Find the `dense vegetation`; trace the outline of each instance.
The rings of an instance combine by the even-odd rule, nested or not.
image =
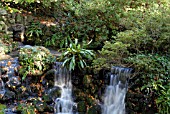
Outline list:
[[[53,33],[47,38],[42,36],[45,32],[39,22],[32,22],[28,28],[26,34],[32,44],[41,45],[56,48],[67,48],[67,52],[64,52],[65,61],[71,61],[70,70],[74,70],[75,66],[73,65],[78,65],[83,68],[86,64],[84,60],[94,54],[85,50],[81,53],[78,48],[82,49],[80,46],[96,51],[96,59],[92,63],[88,62],[88,64],[94,71],[94,73],[98,73],[100,70],[109,68],[113,65],[117,65],[125,67],[130,67],[134,68],[135,72],[132,78],[131,78],[137,86],[131,86],[131,88],[139,88],[134,91],[146,96],[144,97],[147,99],[151,99],[149,103],[144,101],[146,107],[155,107],[155,103],[159,114],[166,114],[170,113],[170,74],[170,4],[169,0],[119,0],[60,0],[56,1],[52,0],[41,0],[43,1],[35,0],[5,0],[0,4],[11,12],[15,11],[18,12],[29,11],[36,15],[54,18],[57,24],[53,29]],[[74,44],[71,42],[78,38],[80,45],[76,47],[78,42]],[[73,52],[68,50],[73,47]],[[77,61],[75,55],[79,57]],[[67,56],[70,52],[72,54]],[[85,46],[84,44],[90,44]]]

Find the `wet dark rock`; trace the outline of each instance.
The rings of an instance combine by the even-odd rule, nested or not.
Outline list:
[[[29,96],[27,99],[27,102],[33,102],[38,100],[38,98],[33,96]]]
[[[45,112],[49,112],[44,114],[46,114],[55,112],[54,111],[54,106],[52,105],[46,105],[45,110],[44,108]]]
[[[47,108],[47,104],[44,102],[39,101],[37,102],[36,102],[35,106],[38,111],[41,112],[45,112],[43,111]]]
[[[141,94],[134,94],[134,97],[138,98],[142,98],[144,96]]]
[[[23,24],[16,24],[12,25],[12,26],[8,28],[8,30],[13,31],[13,41],[27,42],[26,41],[26,39],[24,33],[25,35],[25,28]]]
[[[56,50],[49,48],[47,49],[49,49],[51,54],[57,57],[60,57],[62,53]]]
[[[81,83],[82,85],[82,80],[81,82],[82,78],[81,80],[78,76],[73,75],[71,78],[72,78],[72,84],[76,86],[80,85]]]
[[[127,108],[126,110],[126,114],[136,114],[134,111]],[[149,114],[149,113],[148,112],[148,114]]]
[[[30,83],[30,91],[35,94],[39,96],[41,96],[42,88],[41,89],[41,84],[40,83],[34,84],[36,83],[32,83],[31,85]]]
[[[5,114],[21,114],[18,112],[17,111],[15,108],[7,108],[6,110],[5,108],[5,112],[4,110]]]
[[[10,87],[16,87],[20,85],[21,85],[20,78],[19,76],[15,77],[11,77],[7,83],[6,81],[7,86]]]
[[[16,93],[16,96],[19,101],[20,100],[29,98],[29,96],[33,95],[30,93],[33,93],[29,91],[29,88],[23,86],[19,86],[21,87],[18,87],[12,90]]]
[[[17,71],[15,71],[15,68],[19,66],[18,62],[18,58],[17,57],[15,58],[11,58],[7,60],[0,61],[1,72],[2,71],[3,71],[2,74],[2,78],[5,78],[6,81],[8,77],[9,80],[10,78],[17,75]]]
[[[42,98],[44,101],[45,102],[48,104],[52,103],[54,101],[52,100],[50,95],[46,94],[45,96],[44,94]]]
[[[55,99],[61,96],[61,88],[59,87],[54,87],[52,88],[47,90],[47,96],[48,94],[50,98],[54,101],[55,101]]]
[[[6,91],[4,95],[1,100],[8,101],[6,100],[14,99],[16,95],[14,92],[7,89],[6,90]]]
[[[0,101],[2,99],[6,91],[3,90],[3,92],[1,89],[0,94]]]
[[[3,75],[7,73],[7,69],[5,68],[0,68],[0,72],[2,76]]]
[[[43,75],[45,79],[50,80],[54,80],[54,76],[56,71],[55,69],[51,69],[49,70]]]
[[[9,80],[9,76],[7,74],[3,75],[5,74],[1,75],[1,78],[4,82],[5,83]]]
[[[55,75],[54,77],[56,70],[54,69],[52,69],[48,71],[42,76],[41,75],[41,80],[43,87],[48,88],[52,88],[54,85],[54,79]]]
[[[42,81],[42,85],[46,88],[52,88],[54,85],[54,79],[52,80],[44,80]]]
[[[103,78],[104,82],[104,85],[108,85],[110,82],[110,77],[111,73],[109,72],[105,74]]]
[[[96,104],[94,104],[94,105],[90,107],[87,113],[88,114],[101,114],[102,112],[101,113],[102,110],[100,105]]]
[[[85,75],[83,79],[83,83],[86,88],[89,88],[91,83],[92,83],[93,79],[92,81],[92,75]]]
[[[78,112],[78,114],[86,114],[86,112]]]

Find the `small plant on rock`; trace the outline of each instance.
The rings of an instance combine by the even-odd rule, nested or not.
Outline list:
[[[42,75],[46,70],[50,69],[50,65],[51,66],[54,61],[55,63],[55,57],[51,54],[49,50],[44,47],[40,46],[33,46],[35,47],[30,46],[26,46],[22,48],[21,47],[19,54],[20,52],[19,57],[19,61],[21,68],[20,67],[19,72],[22,76],[23,81],[27,75],[35,76],[40,75]]]
[[[73,43],[74,42],[70,43],[70,44],[68,48],[64,48],[63,50],[64,50],[61,57],[60,56],[60,60],[64,60],[63,65],[64,66],[68,67],[70,71],[72,70],[76,70],[75,69],[77,66],[80,70],[81,69],[85,68],[87,66],[86,61],[87,60],[92,60],[94,56],[94,52],[93,54],[92,50],[84,49],[83,46],[82,48],[80,44],[78,44],[78,39],[75,39],[75,42]]]

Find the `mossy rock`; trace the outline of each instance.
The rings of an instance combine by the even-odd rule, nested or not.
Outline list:
[[[33,46],[27,45],[25,46],[19,50],[19,63],[21,67],[19,70],[19,73],[22,75],[26,76],[28,75],[33,76],[37,76],[41,75],[46,71],[50,69],[51,69],[53,63],[55,62],[56,58],[51,54],[49,50],[42,46]]]
[[[89,88],[90,87],[90,83],[92,83],[92,76],[90,75],[85,75],[83,79],[83,83],[86,88]]]

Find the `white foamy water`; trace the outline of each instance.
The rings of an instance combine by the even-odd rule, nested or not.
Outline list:
[[[6,92],[4,83],[2,79],[0,77],[0,97],[2,98],[4,96],[5,92]]]
[[[113,71],[110,77],[110,83],[107,87],[105,93],[104,99],[104,103],[103,107],[102,114],[125,114],[125,98],[127,90],[127,79],[129,76],[131,71],[132,70],[127,68],[113,67],[112,70]]]
[[[56,69],[55,80],[54,78],[55,82],[55,86],[57,86],[61,88],[61,96],[58,98],[56,98],[55,103],[54,110],[55,114],[73,114],[73,107],[74,103],[72,99],[72,90],[71,75],[69,71],[64,67],[62,67],[62,63],[60,62],[56,62]]]

